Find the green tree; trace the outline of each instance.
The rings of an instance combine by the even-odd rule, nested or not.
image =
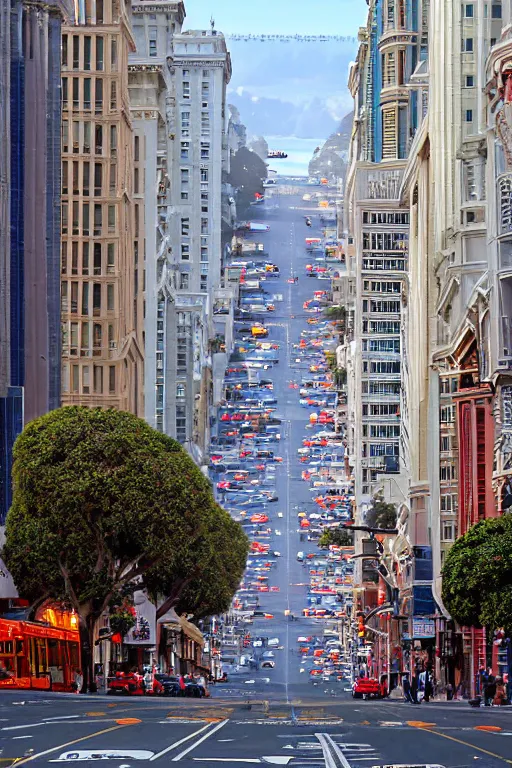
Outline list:
[[[397,520],[397,512],[395,504],[385,502],[380,499],[374,499],[373,504],[367,514],[367,525],[372,528],[391,529],[395,528]]]
[[[353,532],[346,529],[341,526],[337,527],[338,528],[324,530],[318,542],[320,548],[327,548],[331,545],[342,546],[340,547],[353,546]]]
[[[340,323],[345,323],[346,317],[346,310],[345,306],[341,305],[334,305],[326,308],[323,312],[324,316],[329,320]]]
[[[239,213],[246,210],[255,199],[255,193],[263,194],[264,190],[263,185],[263,181],[267,176],[267,165],[258,155],[245,147],[241,147],[231,160],[230,172],[228,182],[237,190],[237,206]]]
[[[460,624],[466,626],[485,626],[492,630],[503,627],[510,637],[512,630],[512,516],[506,515],[499,518],[491,518],[477,523],[455,542],[447,554],[442,573],[442,598],[452,617]]]
[[[92,686],[91,651],[96,620],[117,597],[147,585],[168,597],[168,608],[177,605],[184,590],[194,583],[196,600],[207,613],[211,584],[200,584],[204,572],[224,596],[241,575],[241,554],[249,545],[241,529],[237,532],[239,557],[226,561],[226,572],[214,573],[218,560],[216,548],[223,535],[228,539],[235,536],[232,518],[214,502],[209,483],[179,443],[152,429],[142,420],[126,412],[78,407],[58,409],[28,424],[14,445],[13,502],[7,518],[4,557],[22,596],[32,601],[34,609],[48,598],[59,599],[75,609],[79,617],[85,688]]]

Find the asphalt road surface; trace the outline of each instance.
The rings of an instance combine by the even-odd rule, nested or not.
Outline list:
[[[273,615],[272,620],[256,619],[250,629],[252,636],[279,637],[283,649],[276,651],[275,669],[246,670],[238,675],[231,675],[227,696],[255,694],[290,703],[294,697],[339,695],[343,688],[342,684],[313,683],[302,669],[298,651],[297,638],[302,635],[322,635],[323,621],[302,618],[302,609],[307,606],[306,586],[309,576],[306,565],[297,561],[297,552],[319,552],[316,542],[300,541],[298,510],[311,507],[311,494],[302,478],[297,451],[307,433],[305,429],[310,411],[300,406],[298,391],[290,388],[290,382],[300,382],[302,377],[308,375],[308,365],[293,355],[293,344],[299,344],[301,331],[307,328],[308,315],[303,310],[304,301],[312,297],[315,290],[329,290],[329,281],[306,277],[306,266],[313,257],[305,251],[305,238],[321,236],[321,224],[318,216],[311,215],[312,229],[306,226],[303,205],[300,197],[282,195],[272,198],[279,201],[279,209],[266,217],[264,208],[255,207],[251,220],[269,223],[270,232],[247,237],[246,241],[263,242],[270,260],[279,266],[281,275],[278,280],[267,280],[263,286],[269,293],[282,295],[282,301],[276,302],[276,312],[265,316],[265,324],[269,331],[269,340],[280,343],[279,363],[261,375],[273,379],[275,397],[279,398],[275,413],[283,419],[280,444],[269,447],[284,459],[277,471],[276,489],[280,500],[269,505],[270,524],[273,530],[270,548],[282,553],[270,575],[269,584],[280,588],[279,592],[261,593],[260,598],[261,609]],[[288,284],[287,279],[298,275],[298,284]],[[297,618],[292,623],[285,615],[288,610]],[[277,511],[284,513],[282,518],[277,517]]]
[[[54,763],[105,762],[124,768],[133,768],[140,763],[159,762],[161,766],[179,762],[186,768],[193,766],[215,767],[222,763],[234,767],[247,764],[302,766],[334,768],[363,768],[375,766],[416,766],[439,765],[455,768],[474,766],[493,768],[512,763],[512,708],[470,709],[466,702],[412,705],[400,702],[343,701],[337,700],[320,704],[317,699],[300,705],[261,701],[252,705],[220,699],[203,702],[132,698],[112,701],[102,696],[50,695],[3,691],[0,695],[0,741],[2,765],[49,765]]]
[[[223,763],[234,768],[248,764],[338,768],[371,768],[375,766],[431,766],[493,768],[512,763],[512,707],[472,710],[466,702],[434,702],[417,706],[402,702],[353,700],[341,684],[312,684],[301,668],[297,647],[298,635],[321,634],[322,622],[301,618],[296,623],[285,620],[285,609],[300,617],[305,606],[307,571],[296,559],[297,551],[314,552],[317,545],[299,540],[297,508],[311,499],[306,484],[301,481],[297,455],[309,413],[298,404],[298,391],[289,388],[289,381],[299,381],[304,372],[296,366],[292,345],[297,342],[308,317],[302,311],[303,301],[328,283],[305,277],[304,237],[314,235],[319,220],[313,215],[313,231],[306,228],[299,200],[282,196],[281,209],[268,220],[272,230],[258,239],[266,242],[270,258],[280,266],[282,277],[272,283],[272,291],[284,296],[270,322],[271,338],[280,342],[280,363],[269,372],[279,401],[277,412],[284,417],[283,438],[277,452],[283,456],[283,465],[276,475],[279,501],[271,505],[273,534],[271,548],[282,552],[269,581],[281,591],[261,594],[261,607],[275,616],[270,620],[257,620],[251,628],[252,636],[280,637],[283,648],[276,652],[276,669],[247,671],[212,689],[212,699],[199,701],[154,698],[127,698],[10,692],[0,692],[0,766],[99,761],[126,768],[149,762],[213,768]],[[287,284],[288,276],[299,274],[299,284]]]

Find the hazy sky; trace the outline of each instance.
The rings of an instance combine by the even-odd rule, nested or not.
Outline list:
[[[334,34],[346,36],[355,36],[360,25],[364,23],[367,12],[366,0],[321,0],[313,3],[309,0],[185,0],[186,12],[185,28],[207,28],[212,15],[219,31],[226,33],[300,34],[305,35]]]

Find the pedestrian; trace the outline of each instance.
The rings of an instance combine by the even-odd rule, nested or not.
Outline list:
[[[412,703],[416,704],[420,703],[418,701],[418,692],[419,676],[418,674],[414,674],[414,675],[411,682],[411,693]]]
[[[432,674],[431,670],[427,667],[425,671],[424,694],[424,701],[428,703],[433,695],[433,681]]]
[[[447,701],[449,701],[453,700],[454,694],[453,686],[449,681],[446,686],[446,695]]]
[[[487,676],[484,683],[484,692],[485,706],[492,706],[496,692],[496,679],[492,673],[492,668],[489,668]]]
[[[186,689],[186,684],[184,676],[181,674],[179,677],[179,683],[180,695],[184,697]]]
[[[414,704],[415,702],[412,693],[411,686],[411,682],[409,678],[409,673],[404,673],[402,681],[402,685],[404,696],[405,701],[409,702]]]
[[[83,685],[83,675],[80,669],[76,668],[74,675],[74,688],[75,692],[79,694],[81,692]]]

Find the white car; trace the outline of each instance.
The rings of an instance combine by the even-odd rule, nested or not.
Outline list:
[[[255,647],[263,647],[263,641],[261,640],[254,640],[252,644],[254,648]]]
[[[275,648],[279,646],[280,645],[280,641],[279,638],[275,637],[276,638],[270,638],[267,643],[267,646],[270,648]]]

